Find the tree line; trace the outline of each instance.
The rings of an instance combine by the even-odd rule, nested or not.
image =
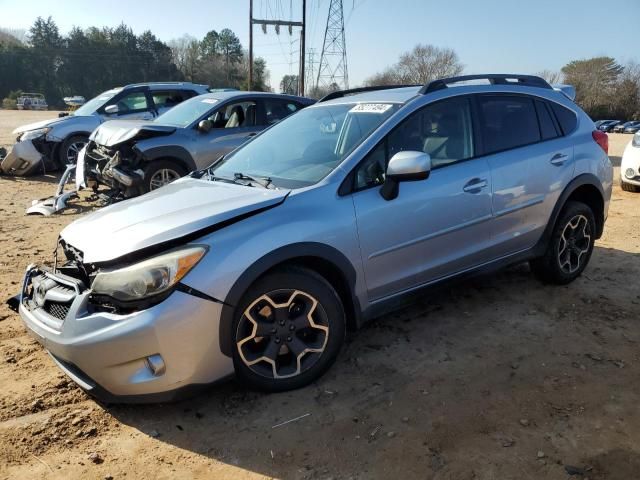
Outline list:
[[[66,96],[81,95],[88,99],[107,89],[132,83],[156,81],[191,81],[217,87],[247,89],[248,67],[247,55],[238,38],[231,30],[211,31],[201,40],[189,39],[186,50],[180,47],[183,39],[165,43],[148,30],[137,36],[125,23],[115,27],[90,27],[86,29],[75,27],[66,35],[62,35],[53,19],[38,17],[27,33],[25,43],[6,31],[0,35],[0,99],[9,98],[5,105],[9,107],[21,91],[43,93],[52,107],[64,107],[62,98]],[[258,90],[269,90],[267,63],[260,57],[254,60],[254,80],[252,88]]]
[[[632,61],[624,65],[617,63],[615,59],[610,57],[595,57],[588,59],[574,60],[566,64],[559,72],[547,70],[537,73],[550,83],[564,83],[572,85],[576,88],[576,102],[594,119],[605,119],[640,120],[640,65]],[[418,44],[412,50],[402,54],[397,63],[373,75],[365,80],[365,85],[400,85],[425,84],[438,78],[461,75],[465,67],[454,50],[435,46]]]

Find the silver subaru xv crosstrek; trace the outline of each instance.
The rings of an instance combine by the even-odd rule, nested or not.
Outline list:
[[[425,86],[337,92],[287,118],[207,168],[143,196],[112,205],[75,221],[61,232],[54,269],[29,266],[16,304],[26,325],[64,371],[88,392],[108,401],[163,401],[234,374],[251,387],[275,392],[300,387],[317,379],[336,359],[348,329],[357,329],[363,322],[386,311],[411,294],[442,281],[528,260],[534,273],[546,283],[565,284],[577,278],[585,268],[605,225],[612,187],[612,167],[607,155],[607,138],[572,100],[537,77],[518,75],[479,75],[437,80]]]

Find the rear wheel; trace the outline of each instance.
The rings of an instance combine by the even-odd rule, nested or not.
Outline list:
[[[544,282],[563,285],[572,282],[582,273],[588,263],[592,253],[594,245],[596,228],[595,218],[591,208],[582,202],[570,201],[564,208],[555,226],[545,254],[541,257],[531,261],[531,267],[535,275]]]
[[[67,138],[62,144],[59,151],[59,159],[63,167],[69,164],[76,164],[78,154],[83,147],[88,143],[88,137],[83,135],[74,135]]]
[[[233,359],[237,376],[250,387],[273,392],[300,388],[319,378],[335,361],[345,337],[345,316],[343,306],[339,296],[330,284],[316,272],[301,267],[289,267],[266,275],[250,287],[239,304],[234,323],[234,345]]]
[[[178,179],[187,174],[187,172],[182,165],[175,161],[171,160],[156,160],[150,162],[144,169],[143,194],[161,187]]]
[[[629,192],[640,192],[640,187],[633,184],[631,184],[621,181],[621,186],[622,190]]]

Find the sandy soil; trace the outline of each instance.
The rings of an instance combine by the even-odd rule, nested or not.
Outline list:
[[[249,391],[230,381],[182,403],[150,406],[100,406],[60,373],[43,349],[28,336],[17,315],[0,305],[0,478],[23,479],[113,478],[320,479],[418,478],[449,479],[631,479],[640,476],[639,353],[640,195],[623,192],[616,186],[604,237],[598,242],[590,265],[580,279],[566,287],[542,286],[523,265],[498,274],[469,281],[422,299],[419,303],[375,321],[350,339],[334,367],[317,384],[298,391],[270,396]],[[83,200],[77,209],[52,218],[24,217],[24,209],[32,199],[51,193],[55,176],[24,179],[0,178],[0,299],[16,294],[23,270],[29,262],[50,262],[58,231],[91,207]],[[0,112],[0,143],[10,143],[12,127],[47,115]],[[630,136],[610,135],[610,153],[615,164]],[[275,424],[307,414],[311,415],[276,429]]]

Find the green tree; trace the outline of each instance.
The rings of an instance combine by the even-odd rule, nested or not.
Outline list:
[[[614,99],[615,89],[620,75],[625,69],[610,57],[595,57],[590,59],[572,61],[563,67],[564,82],[576,87],[576,101],[592,117],[604,116],[609,110],[609,106]]]
[[[289,94],[292,95],[296,95],[298,92],[298,75],[284,75],[280,83],[280,89],[281,93]]]
[[[235,66],[243,59],[243,52],[241,43],[238,37],[229,29],[224,29],[219,33],[218,40],[218,44],[220,52],[224,58],[225,70],[228,83],[231,83],[233,76]]]

